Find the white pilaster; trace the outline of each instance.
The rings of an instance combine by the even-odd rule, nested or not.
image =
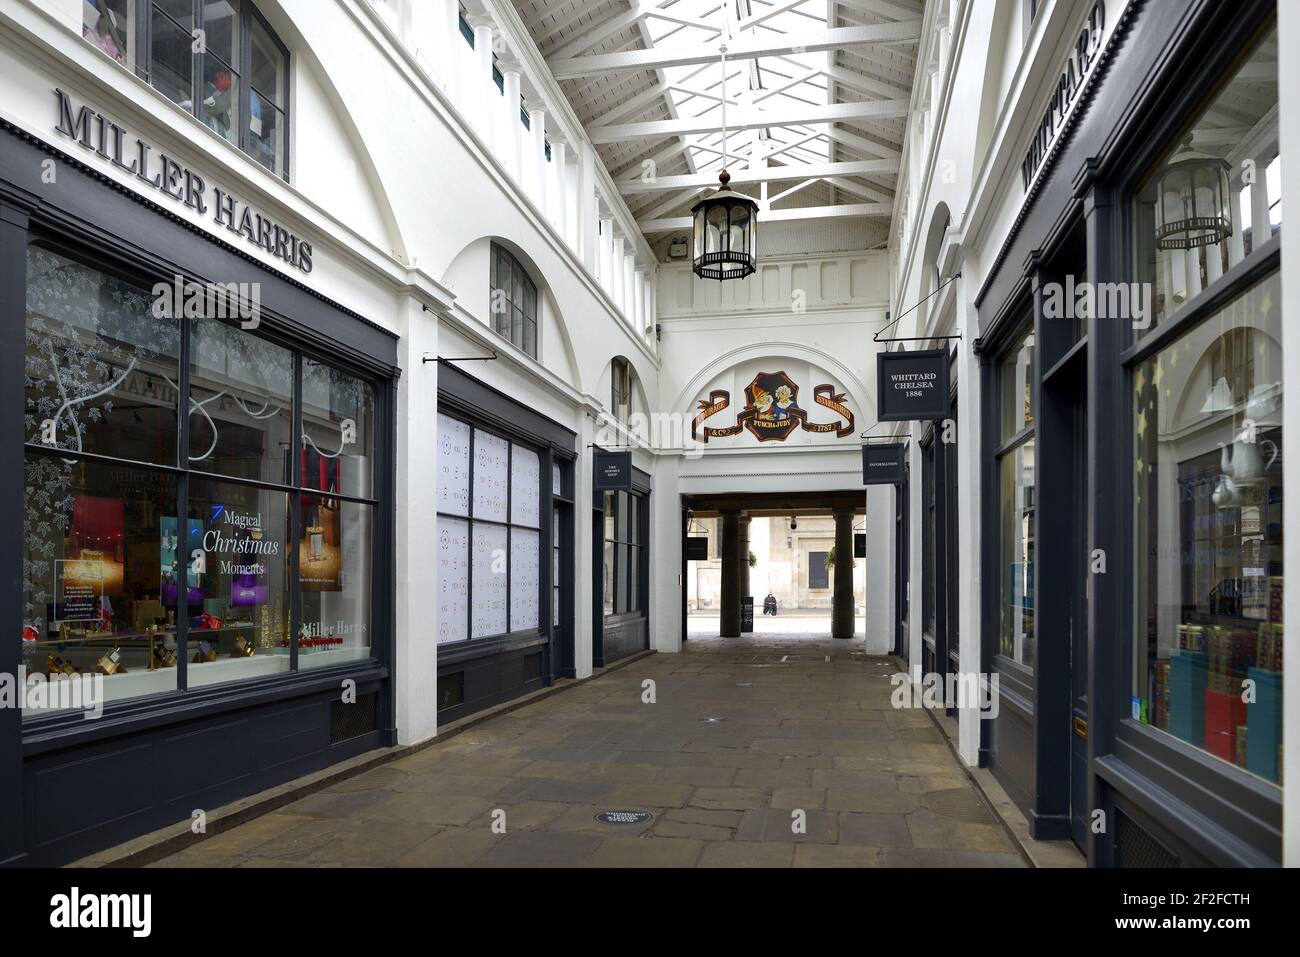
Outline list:
[[[436,730],[436,704],[437,644],[429,632],[430,610],[437,597],[437,495],[429,493],[428,476],[437,476],[437,443],[436,439],[438,363],[422,363],[421,356],[438,354],[438,314],[425,311],[421,302],[411,297],[405,307],[404,328],[398,345],[401,367],[407,371],[399,383],[397,399],[396,568],[396,721],[400,745],[414,744],[433,736]]]
[[[624,301],[624,294],[626,274],[624,252],[625,239],[621,236],[617,236],[612,240],[611,257],[610,293],[616,304],[625,314]]]
[[[467,77],[465,105],[490,149],[495,147],[495,99],[497,92],[493,78],[493,42],[496,28],[490,17],[480,16],[469,21],[474,33],[474,52],[477,62],[475,72]]]
[[[645,310],[645,270],[635,267],[634,272],[632,304],[632,314],[629,318],[637,334],[641,334],[644,330]]]
[[[575,215],[575,235],[582,261],[593,275],[598,275],[599,249],[598,215],[595,188],[595,153],[592,145],[584,140],[579,146],[578,167],[576,171]]]
[[[635,253],[626,253],[624,259],[624,280],[622,302],[624,315],[630,326],[636,327],[635,288]],[[630,239],[626,242],[628,247],[632,247],[633,243]]]
[[[574,245],[569,233],[569,221],[570,186],[567,155],[567,143],[555,137],[552,142],[551,173],[552,192],[550,210],[553,225],[571,249]]]
[[[599,222],[600,228],[599,240],[600,246],[599,279],[606,292],[612,295],[613,285],[613,219],[602,217]]]
[[[502,143],[506,164],[517,184],[523,187],[525,180],[523,158],[523,126],[521,120],[521,73],[518,65],[510,61],[498,64],[504,79],[502,126],[504,136]]]
[[[526,178],[527,188],[537,205],[544,213],[549,215],[547,200],[548,163],[545,155],[546,139],[546,112],[543,105],[535,100],[526,104],[529,120],[529,144],[525,163],[528,173]]]

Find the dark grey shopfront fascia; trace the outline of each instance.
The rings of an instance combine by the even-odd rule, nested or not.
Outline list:
[[[1239,709],[1237,681],[1248,676],[1270,692],[1277,666],[1270,638],[1280,625],[1280,519],[1281,456],[1201,447],[1208,437],[1233,445],[1247,409],[1263,440],[1281,450],[1281,423],[1270,411],[1280,394],[1279,300],[1280,202],[1233,178],[1226,215],[1193,241],[1167,241],[1181,227],[1153,205],[1153,178],[1172,167],[1215,99],[1240,68],[1276,69],[1275,4],[1255,0],[1229,5],[1201,0],[1137,0],[1126,7],[1027,195],[1025,205],[976,299],[983,396],[983,481],[999,507],[983,515],[985,581],[983,654],[1002,678],[1002,716],[983,725],[988,762],[1026,812],[1035,836],[1082,838],[1093,866],[1268,865],[1281,859],[1281,789],[1275,782],[1279,695]],[[1096,288],[1148,282],[1147,310],[1062,316],[1051,303],[1063,284],[1084,281]],[[1265,168],[1276,163],[1275,82],[1244,87],[1250,94],[1236,103],[1253,135],[1225,144]],[[1164,408],[1164,389],[1185,389],[1194,370],[1202,387],[1175,410]]]
[[[392,663],[394,395],[398,356],[395,336],[180,220],[171,209],[122,190],[95,169],[0,124],[0,335],[9,399],[0,403],[0,428],[23,453],[7,457],[0,484],[12,513],[24,501],[26,520],[7,524],[0,573],[14,584],[0,598],[11,641],[0,643],[0,673],[19,674],[19,667],[88,673],[106,665],[104,715],[89,722],[80,711],[0,711],[0,863],[56,864],[191,816],[395,740],[390,673]],[[260,325],[252,332],[215,319],[161,320],[149,312],[150,289],[179,275],[190,281],[260,284]],[[187,557],[196,536],[202,561],[190,569],[176,557],[183,540]],[[57,184],[42,181],[42,162],[57,163]],[[338,690],[355,681],[355,704],[344,703]],[[265,381],[268,364],[284,371],[279,382]],[[70,394],[46,412],[59,384]],[[281,401],[257,401],[277,388]]]

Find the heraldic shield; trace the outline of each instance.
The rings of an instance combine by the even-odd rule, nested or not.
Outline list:
[[[816,423],[808,421],[808,414],[798,403],[799,387],[786,372],[759,372],[745,390],[746,405],[737,415],[735,425],[719,428],[701,426],[705,420],[727,408],[730,403],[730,393],[725,390],[714,390],[707,399],[700,401],[698,412],[692,422],[692,438],[707,442],[710,437],[735,436],[745,428],[761,442],[784,441],[798,428],[815,433],[834,433],[840,437],[854,433],[854,415],[845,405],[845,395],[836,392],[831,384],[818,385],[813,389],[815,402],[836,412],[844,421],[829,423]]]

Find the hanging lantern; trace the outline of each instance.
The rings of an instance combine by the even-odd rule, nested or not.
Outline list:
[[[756,223],[758,207],[755,200],[729,189],[729,173],[724,169],[719,177],[720,187],[712,194],[695,205],[692,210],[694,235],[693,270],[700,278],[720,280],[743,279],[756,271]]]
[[[727,169],[727,148],[726,45],[720,47],[722,68],[722,170],[719,175],[720,188],[692,207],[693,227],[693,271],[701,278],[722,281],[745,278],[756,271],[756,232],[758,205],[754,200],[730,189],[730,175]]]
[[[1232,234],[1232,220],[1229,208],[1228,164],[1223,159],[1192,155],[1169,163],[1160,179],[1155,210],[1157,247],[1163,250],[1190,250],[1222,242]]]

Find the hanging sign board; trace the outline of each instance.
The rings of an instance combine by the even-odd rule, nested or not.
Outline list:
[[[686,561],[708,561],[708,536],[688,536],[686,540]]]
[[[594,471],[594,490],[599,491],[632,490],[632,460],[630,451],[615,452],[600,450],[596,450],[593,457]]]
[[[939,420],[947,417],[950,409],[949,386],[949,355],[946,349],[911,351],[881,352],[877,358],[877,421]]]
[[[854,533],[854,558],[866,558],[866,537],[865,533]]]
[[[863,446],[862,453],[863,485],[901,484],[905,477],[905,445],[901,443],[884,443]]]

